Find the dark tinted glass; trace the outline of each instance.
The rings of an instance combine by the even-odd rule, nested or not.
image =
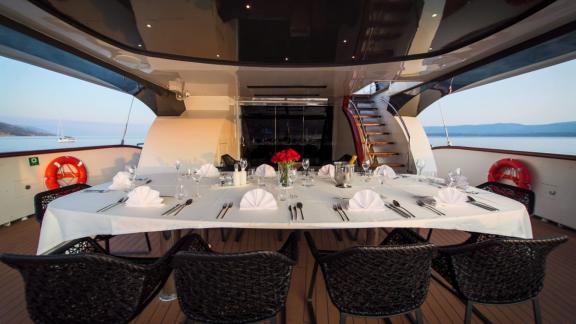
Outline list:
[[[247,0],[243,1],[207,0],[136,1],[120,0],[32,0],[36,4],[82,29],[117,45],[160,55],[194,59],[222,61],[244,64],[340,64],[397,60],[427,53],[431,55],[461,47],[471,42],[485,37],[525,17],[553,1],[547,0],[370,0]]]
[[[332,107],[304,106],[243,106],[242,111],[242,156],[248,160],[251,166],[257,166],[263,163],[272,164],[271,158],[274,153],[282,149],[291,148],[299,152],[302,156],[310,159],[312,165],[321,165],[331,161],[332,149]]]

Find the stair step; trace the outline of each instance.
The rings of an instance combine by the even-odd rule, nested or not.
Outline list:
[[[368,152],[368,156],[369,155],[377,157],[383,157],[399,155],[399,153],[395,152]]]
[[[390,133],[388,132],[379,132],[375,131],[373,132],[366,132],[367,137],[368,136],[385,135],[390,135]]]
[[[389,141],[367,141],[369,142],[364,142],[365,144],[370,145],[391,145],[396,143]]]
[[[368,119],[375,118],[373,119],[381,118],[381,116],[379,115],[353,115],[354,118],[359,119],[359,118],[362,119]]]
[[[384,126],[387,124],[383,123],[364,123],[364,126],[367,127]],[[362,124],[359,122],[355,123],[359,126]]]

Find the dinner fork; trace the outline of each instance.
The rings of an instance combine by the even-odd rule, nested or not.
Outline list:
[[[341,213],[337,206],[337,204],[333,204],[333,206],[332,207],[335,212],[337,212],[340,217],[342,221],[346,221],[346,220],[342,214]]]
[[[128,197],[123,197],[118,200],[118,201],[103,207],[96,211],[97,212],[101,212],[106,211],[114,207],[127,201],[128,199]]]
[[[223,219],[230,208],[232,208],[233,204],[233,202],[229,202],[226,209],[222,215],[221,215],[220,219]]]
[[[343,208],[341,203],[337,203],[339,204],[337,205],[340,210],[345,217],[347,221],[351,221],[350,220],[348,216],[344,210],[344,208]]]

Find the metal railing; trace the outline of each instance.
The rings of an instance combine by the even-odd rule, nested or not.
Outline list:
[[[351,99],[350,97],[349,102],[352,106],[353,107],[355,112],[358,117],[357,119],[360,123],[360,124],[363,134],[364,139],[362,143],[362,150],[363,148],[365,159],[367,155],[368,157],[368,148],[367,144],[368,138],[366,126],[364,124],[363,119],[359,116],[361,116],[357,106],[354,102],[352,98]]]
[[[398,111],[390,101],[385,98],[381,98],[380,100],[386,103],[388,108],[389,107],[392,109],[396,116],[398,116],[402,126],[406,134],[408,141],[408,146],[407,167],[406,171],[409,173],[411,169],[411,162],[410,164],[411,158],[411,136],[409,131],[404,120]]]

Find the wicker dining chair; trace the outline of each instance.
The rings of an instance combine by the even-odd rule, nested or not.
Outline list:
[[[488,304],[510,304],[532,300],[535,323],[542,323],[538,295],[543,288],[545,273],[545,264],[548,254],[559,245],[567,241],[567,236],[562,236],[545,239],[522,239],[477,235],[473,235],[466,243],[439,248],[438,255],[433,261],[433,269],[445,279],[452,287],[444,286],[466,303],[465,323],[471,323],[472,311],[482,318],[481,313],[474,308],[473,303]]]
[[[36,323],[127,323],[140,313],[161,289],[171,272],[170,263],[172,256],[191,238],[185,237],[163,256],[159,258],[124,258],[110,255],[92,239],[86,238],[75,240],[58,249],[49,255],[36,256],[26,255],[0,254],[0,261],[19,271],[24,279],[27,308],[31,319]]]
[[[477,188],[483,189],[497,194],[502,195],[517,201],[525,205],[529,215],[533,215],[534,211],[535,201],[535,195],[533,191],[528,189],[521,188],[514,186],[502,183],[496,182],[487,182],[477,186]]]
[[[306,231],[305,236],[315,261],[307,297],[309,313],[312,323],[316,322],[312,301],[313,294],[318,267],[320,266],[331,301],[340,312],[340,323],[345,323],[347,315],[384,318],[405,314],[412,322],[414,320],[410,314],[415,311],[417,323],[422,323],[423,319],[420,307],[424,302],[428,291],[431,274],[431,264],[436,248],[430,243],[421,243],[406,245],[396,245],[391,241],[383,241],[381,246],[359,246],[346,249],[338,252],[318,250],[310,233]]]
[[[41,225],[48,205],[51,202],[56,199],[81,190],[86,189],[92,187],[86,184],[74,184],[72,185],[63,187],[42,192],[35,195],[34,197],[35,217]],[[115,235],[98,235],[93,238],[99,242],[104,242],[105,249],[109,254],[110,250],[110,239]],[[151,252],[151,246],[150,239],[148,233],[144,233],[148,252]]]
[[[262,251],[222,254],[211,251],[207,244],[197,234],[193,238],[193,245],[185,246],[174,257],[172,264],[175,273],[176,287],[179,302],[182,310],[189,320],[205,323],[248,323],[265,320],[275,321],[276,316],[280,311],[283,324],[286,320],[285,306],[293,267],[296,263],[297,255],[298,232],[293,232],[278,252]]]

